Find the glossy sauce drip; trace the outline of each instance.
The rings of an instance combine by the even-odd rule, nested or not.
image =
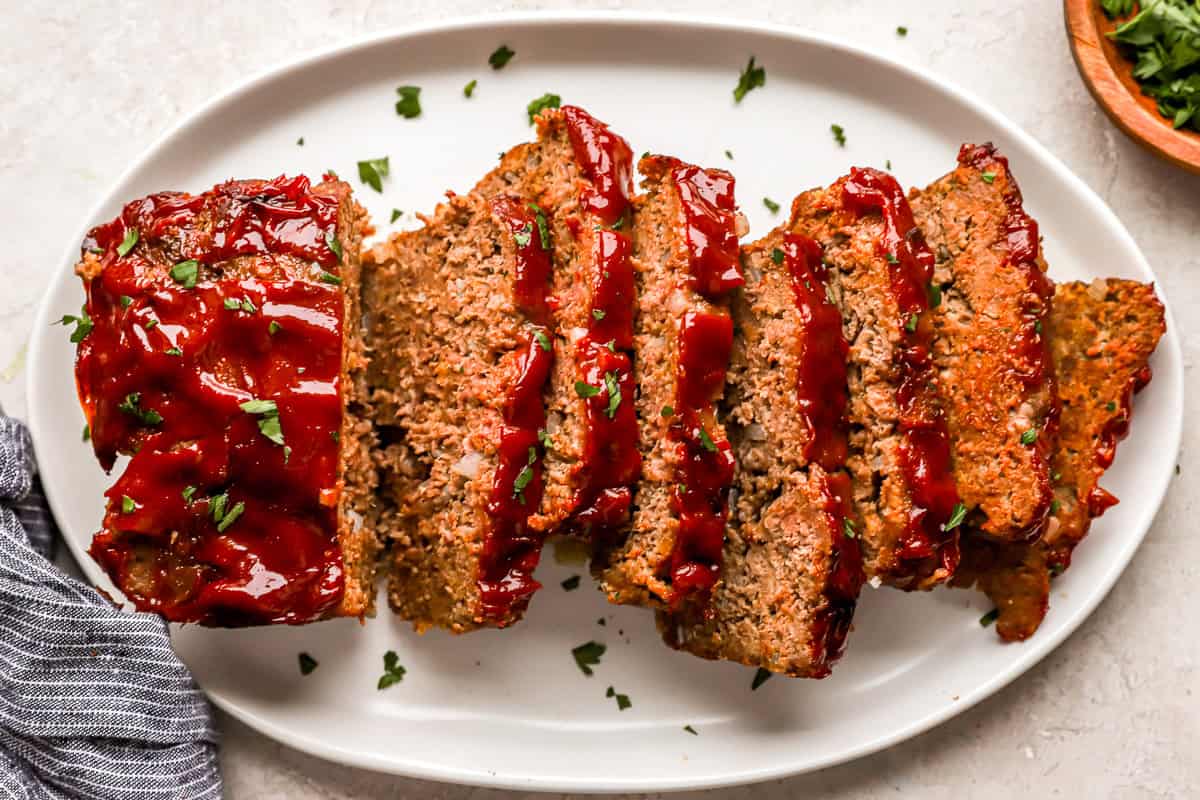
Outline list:
[[[580,198],[583,209],[597,216],[604,225],[613,225],[627,210],[632,189],[632,152],[625,140],[581,108],[567,105],[562,107],[561,113],[567,125],[567,132],[576,160],[590,183],[582,189]]]
[[[1105,470],[1110,467],[1113,462],[1118,443],[1128,435],[1132,408],[1132,399],[1134,394],[1144,388],[1151,381],[1152,373],[1150,366],[1144,366],[1127,383],[1117,401],[1117,409],[1102,427],[1097,438],[1095,462],[1100,469]],[[1089,493],[1087,500],[1089,517],[1094,518],[1100,516],[1109,508],[1118,503],[1117,498],[1097,485]]]
[[[592,271],[586,276],[590,296],[586,333],[575,342],[576,392],[585,409],[583,453],[573,472],[579,482],[574,499],[573,527],[596,538],[610,535],[627,520],[632,499],[631,487],[642,470],[634,403],[636,386],[632,371],[633,319],[635,284],[629,236],[609,227],[619,222],[627,212],[632,191],[632,152],[625,141],[582,109],[565,105],[561,110],[575,157],[587,182],[580,190],[580,203],[587,215],[583,224],[591,228],[590,239]],[[568,221],[575,239],[585,241],[588,234],[574,218]]]
[[[714,299],[746,283],[740,267],[733,175],[720,170],[708,170],[678,162],[670,173],[679,193],[691,263],[690,277],[691,287],[706,298]]]
[[[841,313],[827,295],[828,271],[823,263],[821,246],[811,238],[787,233],[782,243],[783,265],[789,273],[800,324],[796,398],[807,436],[804,457],[822,469],[809,471],[813,481],[820,481],[823,508],[831,534],[831,570],[823,591],[828,604],[814,616],[811,650],[813,663],[820,671],[818,677],[828,674],[831,665],[841,656],[864,577],[859,541],[846,535],[846,521],[853,518],[851,483],[844,469],[848,453],[848,389],[846,364],[849,348],[843,334]]]
[[[916,224],[902,189],[893,177],[877,170],[854,168],[843,184],[843,202],[848,209],[859,215],[880,212],[884,230],[878,244],[879,254],[888,260],[890,287],[900,314],[897,324],[902,340],[896,355],[900,376],[898,394],[901,465],[911,498],[910,516],[897,554],[900,559],[915,560],[937,556],[945,569],[953,573],[959,558],[957,533],[942,530],[959,500],[951,469],[951,452],[946,423],[936,395],[936,375],[930,354],[931,330],[924,312],[928,309],[927,288],[932,277],[934,258]]]
[[[149,273],[136,256],[119,259],[88,285],[88,311],[96,326],[79,346],[75,373],[99,459],[109,469],[118,451],[134,452],[126,470],[110,490],[103,531],[94,538],[90,552],[138,606],[171,619],[232,625],[267,622],[301,623],[318,618],[339,604],[343,589],[342,556],[337,542],[338,462],[341,403],[342,295],[336,287],[302,281],[221,280],[186,289]],[[284,445],[271,441],[259,428],[263,416],[242,411],[240,404],[256,399],[274,401]],[[242,503],[243,512],[219,532],[213,511],[223,502],[227,513]]]
[[[512,288],[514,302],[525,315],[536,322],[544,322],[548,314],[549,280],[551,272],[550,237],[547,221],[536,208],[513,197],[501,196],[492,201],[492,212],[507,226],[513,237],[514,259],[514,274]]]
[[[1049,319],[1055,286],[1038,264],[1039,230],[1037,222],[1025,212],[1021,192],[1009,168],[1008,160],[989,143],[982,145],[963,144],[958,155],[960,165],[982,171],[1000,172],[1005,176],[1004,196],[1007,212],[1004,222],[1007,250],[1003,267],[1021,272],[1033,292],[1024,294],[1022,317],[1009,349],[1012,373],[1025,384],[1030,395],[1045,390],[1051,400],[1034,445],[1036,474],[1042,477],[1038,505],[1033,516],[1036,520],[1025,533],[1030,539],[1039,536],[1048,520],[1053,493],[1048,466],[1054,455],[1060,411],[1056,380],[1048,340],[1042,332]]]

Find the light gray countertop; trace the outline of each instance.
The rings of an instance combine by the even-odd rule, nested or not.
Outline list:
[[[1067,48],[1060,3],[1049,0],[1000,0],[986,3],[957,0],[743,0],[735,6],[717,0],[534,2],[523,0],[412,0],[408,2],[159,2],[35,4],[6,0],[0,4],[0,53],[0,195],[3,199],[0,258],[0,405],[17,417],[25,414],[24,351],[35,309],[68,236],[115,177],[157,136],[212,95],[272,64],[373,31],[465,14],[545,8],[666,10],[774,21],[839,35],[933,70],[993,104],[1047,146],[1110,204],[1144,250],[1180,325],[1189,386],[1200,345],[1192,315],[1200,312],[1200,181],[1145,154],[1108,123],[1082,86]],[[1057,651],[998,695],[923,736],[869,758],[799,778],[720,793],[755,800],[797,797],[879,798],[918,793],[927,800],[1020,797],[1171,798],[1200,796],[1200,594],[1200,543],[1193,475],[1200,474],[1196,426],[1184,431],[1182,470],[1135,560],[1097,612]],[[328,798],[501,798],[509,794],[407,780],[333,765],[280,746],[222,715],[223,759],[229,797],[245,800]],[[1199,410],[1194,392],[1187,398],[1187,420]],[[895,36],[899,24],[909,27],[908,37]]]

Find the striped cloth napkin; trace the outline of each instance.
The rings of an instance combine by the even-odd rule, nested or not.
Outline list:
[[[211,711],[188,671],[173,652],[165,623],[155,615],[122,613],[94,589],[65,575],[47,560],[56,534],[36,480],[32,446],[26,427],[0,412],[0,799],[57,800],[80,798],[111,800],[150,800],[220,798],[222,790]]]

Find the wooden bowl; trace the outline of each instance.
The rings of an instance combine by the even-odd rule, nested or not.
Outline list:
[[[1152,99],[1143,95],[1132,74],[1133,62],[1127,59],[1105,35],[1119,24],[1108,19],[1097,0],[1063,0],[1068,37],[1076,64],[1090,92],[1115,124],[1130,137],[1151,151],[1177,165],[1200,174],[1200,134],[1189,130],[1176,130],[1168,119],[1159,114]]]

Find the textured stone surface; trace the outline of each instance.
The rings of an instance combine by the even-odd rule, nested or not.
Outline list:
[[[36,304],[76,225],[108,185],[154,138],[201,102],[247,75],[302,52],[380,29],[465,14],[534,8],[653,9],[716,15],[730,12],[721,0],[546,2],[488,0],[166,3],[22,3],[0,2],[0,53],[0,194],[4,199],[0,261],[0,403],[11,413],[25,413],[23,351]],[[881,754],[816,774],[722,793],[747,800],[821,796],[860,800],[918,794],[927,800],[1013,797],[1184,798],[1200,793],[1200,594],[1200,537],[1196,534],[1199,428],[1185,430],[1181,471],[1147,540],[1107,600],[1062,647],[1006,690],[940,728]],[[931,69],[991,102],[1047,146],[1108,202],[1127,225],[1153,265],[1180,324],[1190,385],[1200,341],[1193,317],[1200,311],[1200,265],[1196,245],[1200,222],[1200,179],[1166,166],[1128,142],[1096,109],[1074,70],[1064,35],[1060,3],[1049,0],[1003,0],[987,3],[940,0],[742,0],[737,16],[803,26],[853,39]],[[246,800],[403,797],[492,800],[509,794],[407,780],[332,765],[282,747],[223,716],[224,762],[230,797]],[[1200,411],[1194,392],[1186,404],[1189,421]],[[896,37],[897,25],[909,26],[908,37]]]

